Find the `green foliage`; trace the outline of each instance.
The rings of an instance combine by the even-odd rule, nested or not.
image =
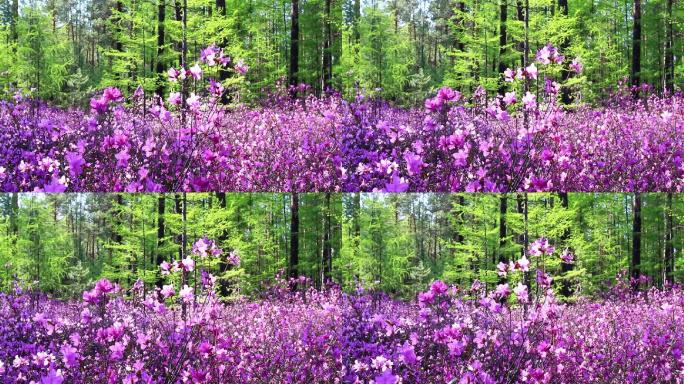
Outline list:
[[[621,272],[629,268],[632,251],[633,196],[628,194],[569,194],[567,209],[557,194],[546,193],[524,194],[487,194],[299,194],[299,273],[312,279],[315,287],[324,285],[326,218],[330,218],[331,279],[349,292],[359,287],[382,290],[400,297],[411,297],[436,278],[467,287],[477,279],[492,288],[507,278],[497,275],[497,263],[520,260],[528,243],[545,236],[557,250],[553,255],[532,258],[528,278],[534,288],[534,271],[538,268],[554,276],[554,290],[568,285],[575,294],[592,295],[604,289]],[[9,289],[14,276],[24,282],[36,282],[40,288],[65,298],[103,276],[129,288],[139,278],[149,287],[164,284],[170,278],[160,275],[159,264],[190,256],[193,243],[203,237],[211,238],[224,253],[221,259],[194,257],[198,268],[190,275],[190,283],[198,282],[202,268],[217,276],[219,292],[228,298],[241,294],[256,295],[267,282],[290,267],[291,201],[289,194],[191,194],[131,194],[19,195],[16,212],[11,194],[0,195],[0,288]],[[642,272],[651,278],[652,285],[663,285],[667,202],[667,194],[643,194],[642,199]],[[684,199],[674,194],[672,207],[676,281],[684,280],[684,263],[680,255],[684,240],[680,230],[684,214]],[[566,247],[576,256],[571,268],[563,271],[559,255]],[[226,256],[235,251],[242,261],[237,267],[225,263]],[[505,221],[505,235],[501,237],[502,217]],[[163,219],[163,234],[160,238],[160,219]],[[507,207],[502,214],[502,201]]]

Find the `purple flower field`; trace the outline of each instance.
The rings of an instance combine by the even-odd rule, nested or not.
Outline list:
[[[2,191],[47,192],[81,191],[134,192],[204,191],[356,192],[361,191],[499,192],[522,191],[682,191],[684,187],[684,100],[682,96],[633,98],[630,88],[613,93],[600,109],[582,105],[569,108],[557,104],[559,85],[546,76],[544,67],[555,65],[547,56],[556,48],[543,47],[548,52],[526,69],[506,70],[506,81],[512,83],[513,91],[492,98],[480,87],[469,97],[445,86],[421,108],[405,109],[392,106],[389,102],[360,95],[350,102],[335,93],[321,98],[306,96],[307,86],[298,87],[299,98],[293,99],[290,92],[280,91],[263,100],[260,106],[225,106],[220,102],[229,92],[219,83],[205,75],[218,65],[214,57],[222,54],[216,47],[208,47],[201,66],[169,70],[169,82],[190,85],[197,93],[171,92],[166,100],[146,95],[140,88],[127,100],[118,88],[108,88],[90,100],[90,111],[57,109],[17,92],[11,101],[0,101],[0,184]],[[535,93],[519,90],[522,81],[542,83]],[[243,76],[247,67],[236,67],[234,71]],[[572,70],[582,72],[578,61]]]
[[[260,301],[239,301],[223,305],[212,292],[212,278],[205,276],[203,287],[184,287],[177,292],[172,285],[145,293],[140,283],[127,293],[105,279],[98,282],[92,290],[85,293],[83,301],[59,302],[37,293],[16,288],[14,293],[0,295],[0,383],[288,383],[292,382],[347,383],[569,383],[606,382],[635,383],[678,382],[682,380],[684,337],[684,292],[679,288],[635,293],[620,281],[605,298],[568,305],[558,303],[543,279],[537,279],[541,290],[536,294],[520,284],[512,290],[503,284],[488,292],[481,283],[463,290],[437,281],[414,302],[397,302],[379,293],[360,291],[351,296],[333,288],[322,292],[308,288],[292,294],[285,284],[273,286]]]

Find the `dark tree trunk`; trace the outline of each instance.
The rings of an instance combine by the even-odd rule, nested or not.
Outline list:
[[[665,89],[671,95],[674,91],[674,60],[673,37],[673,15],[672,11],[673,5],[673,0],[667,0],[666,38],[665,57]]]
[[[631,275],[631,279],[638,280],[641,274],[641,238],[642,218],[641,216],[642,200],[641,194],[638,192],[634,194],[633,218],[632,241]],[[634,287],[637,291],[640,285],[635,283]]]
[[[18,223],[19,205],[19,196],[16,192],[11,194],[10,211],[10,235],[12,236],[12,240],[13,249],[17,244],[18,237],[19,231]]]
[[[332,278],[332,256],[331,215],[330,209],[331,209],[331,193],[325,193],[325,209],[324,228],[323,261],[323,283],[326,284],[330,283]]]
[[[332,86],[332,16],[331,12],[332,4],[332,0],[325,0],[325,38],[324,43],[323,72],[323,88],[324,92],[330,90]]]
[[[174,210],[175,214],[183,215],[182,214],[182,204],[181,197],[179,193],[175,193],[174,196]],[[178,249],[178,253],[179,259],[182,259],[184,255],[183,254],[182,244],[183,242],[183,238],[182,234],[177,234],[175,237],[175,241],[179,248]]]
[[[525,19],[524,7],[522,1],[523,0],[516,0],[516,16],[518,21],[524,23]],[[521,41],[517,42],[517,49],[521,54],[521,66],[525,64],[523,56],[525,51],[525,45],[524,41]]]
[[[561,287],[561,295],[565,297],[569,297],[572,293],[573,289],[572,288],[571,282],[566,279],[563,279]],[[568,226],[564,231],[561,236],[561,241],[562,245],[568,247],[571,252],[573,251],[568,245],[570,238],[571,234],[571,230]],[[560,192],[559,196],[561,204],[561,207],[565,210],[569,209],[569,197],[567,192]],[[567,274],[569,272],[573,270],[573,264],[561,262],[561,271],[563,275]]]
[[[506,245],[507,228],[506,213],[507,215],[508,196],[504,194],[500,196],[499,215],[499,238],[498,261],[507,264],[508,262],[508,258],[503,250]]]
[[[507,35],[507,17],[508,13],[507,0],[500,0],[500,21],[499,42],[499,57],[498,70],[500,74],[504,73],[507,67],[504,58],[506,53]],[[506,88],[504,80],[500,80],[499,93],[503,94]]]
[[[226,1],[224,0],[216,0],[216,8],[218,13],[223,16],[226,16]]]
[[[19,36],[18,32],[19,8],[19,0],[12,0],[11,9],[10,32],[10,39],[14,44],[18,43]],[[13,47],[13,51],[16,52],[16,47],[17,46]]]
[[[299,197],[298,193],[291,193],[290,218],[290,249],[289,272],[289,277],[296,280],[299,276],[298,266],[299,262]],[[297,285],[295,282],[292,286],[293,291],[297,289]]]
[[[117,194],[115,198],[114,219],[115,227],[112,232],[112,239],[114,243],[119,244],[123,242],[123,238],[119,231],[122,224],[122,218],[121,220],[122,212],[122,208],[124,204],[123,194]]]
[[[298,76],[299,70],[299,40],[300,36],[299,27],[299,0],[292,0],[290,47],[290,61],[289,84],[296,89],[299,82]],[[295,89],[293,92],[293,97],[296,97],[297,93]]]
[[[461,33],[465,34],[466,28],[464,18],[460,15],[457,20],[459,27]],[[457,45],[457,49],[462,52],[465,51],[465,46],[464,39],[462,38],[458,41]],[[461,14],[464,14],[466,10],[465,3],[466,2],[460,1],[457,6]]]
[[[354,41],[356,45],[360,44],[360,25],[359,25],[361,17],[361,1],[359,0],[354,0]]]
[[[360,238],[361,230],[360,222],[361,204],[361,194],[357,192],[354,195],[354,234],[357,239]]]
[[[454,232],[454,240],[459,244],[464,244],[465,238],[463,234],[463,229],[466,223],[464,215],[465,203],[465,199],[463,195],[459,194],[456,198],[456,205],[458,208],[456,220],[457,227]]]
[[[641,39],[642,41],[641,32],[641,0],[634,0],[633,30],[632,41],[632,54],[631,77],[631,82],[632,86],[636,87],[640,86],[641,82],[640,71],[641,73]],[[634,93],[635,97],[638,97],[639,93],[637,89]]]
[[[565,82],[570,78],[570,72],[568,64],[564,62],[561,77],[562,75],[563,84],[561,90],[561,102],[564,104],[570,104],[572,101],[572,97],[570,92],[570,88],[566,87]],[[558,0],[558,6],[561,16],[567,17],[569,13],[568,0]],[[560,48],[561,54],[565,54],[569,46],[569,39],[565,38],[560,44]],[[566,196],[567,199],[567,193]]]
[[[230,283],[223,275],[231,269],[231,265],[227,263],[226,255],[223,255],[219,264],[219,269],[220,273],[219,280],[219,291],[222,296],[229,296],[232,292],[232,288]],[[226,193],[220,192],[215,194],[218,200],[219,206],[223,211],[227,208],[227,204]],[[228,238],[228,230],[224,230],[219,234],[218,239],[219,246],[223,246],[225,242]]]
[[[123,31],[123,30],[120,24],[122,20],[118,14],[114,19],[114,23],[116,23],[115,30],[118,34],[114,39],[114,49],[119,52],[123,52],[123,46],[121,40],[121,36],[119,36]],[[123,13],[123,3],[120,1],[116,1],[115,8],[118,13]]]
[[[156,263],[157,267],[164,261],[162,256],[159,249],[163,248],[165,235],[165,219],[166,203],[166,199],[164,194],[159,194],[157,201],[157,242]],[[157,286],[161,286],[163,279],[159,278],[157,281]]]
[[[183,17],[183,13],[182,6],[180,0],[174,0],[174,13],[175,21],[182,24]],[[178,54],[178,65],[183,65],[182,43],[177,41],[174,44],[174,48]]]
[[[158,7],[157,43],[157,54],[156,71],[159,76],[158,80],[157,93],[160,97],[163,97],[164,91],[164,82],[165,84],[164,74],[166,69],[163,60],[165,40],[165,31],[166,9],[166,0],[159,0]]]
[[[516,212],[524,217],[524,206],[523,195],[520,193],[516,193]],[[517,243],[521,246],[521,250],[520,254],[521,258],[525,253],[525,235],[523,231],[517,235],[516,239]]]
[[[674,256],[673,233],[673,221],[672,206],[673,194],[668,192],[667,196],[666,219],[665,250],[665,281],[671,284],[674,283]]]

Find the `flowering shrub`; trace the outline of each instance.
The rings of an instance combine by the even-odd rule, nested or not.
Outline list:
[[[678,287],[634,293],[621,279],[605,297],[592,300],[582,299],[571,305],[556,302],[551,286],[551,277],[539,269],[536,283],[540,293],[532,297],[525,284],[519,283],[512,291],[505,282],[490,290],[477,281],[466,290],[437,280],[413,302],[396,301],[381,293],[360,290],[350,295],[333,288],[320,291],[310,288],[307,278],[277,282],[257,301],[242,300],[226,304],[219,301],[214,292],[215,277],[202,270],[202,280],[193,286],[186,284],[189,262],[183,261],[167,273],[181,274],[183,280],[149,291],[139,281],[128,293],[107,280],[101,280],[78,301],[61,302],[16,286],[12,294],[0,294],[0,382],[80,383],[99,382],[120,383],[262,383],[327,382],[350,383],[562,383],[609,382],[642,383],[683,381],[684,365],[684,291]],[[530,257],[551,257],[555,251],[544,238],[530,245]],[[219,255],[209,240],[196,242],[194,256],[211,257]],[[530,264],[520,261],[501,267],[509,279],[515,280],[514,274],[527,272]],[[289,288],[296,282],[301,289],[294,293]]]
[[[239,77],[249,70],[241,61],[234,63],[213,45],[202,52],[202,60],[188,68],[170,68],[168,75],[174,87],[166,101],[137,91],[127,100],[119,89],[109,88],[91,100],[89,112],[57,109],[19,93],[10,101],[0,101],[0,190],[5,191],[224,191],[382,191],[393,192],[416,191],[684,191],[684,138],[680,133],[684,125],[684,101],[681,96],[633,100],[629,90],[613,93],[602,108],[581,107],[569,111],[556,102],[562,86],[551,79],[565,60],[553,46],[545,46],[537,53],[537,61],[524,68],[506,70],[503,81],[511,88],[492,99],[480,88],[470,98],[448,87],[440,89],[436,96],[425,101],[424,108],[402,109],[391,106],[388,102],[359,96],[351,103],[334,94],[319,99],[311,96],[295,100],[278,94],[264,100],[261,107],[225,106],[220,101],[235,95],[233,89],[206,75],[231,70]],[[582,62],[576,57],[567,67],[571,73],[581,74]]]

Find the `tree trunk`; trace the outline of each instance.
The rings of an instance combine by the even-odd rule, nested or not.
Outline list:
[[[291,193],[290,218],[290,249],[289,272],[289,277],[296,280],[299,276],[298,266],[299,262],[299,197],[298,193]],[[295,282],[292,286],[292,290],[297,290],[297,285]]]
[[[354,3],[354,42],[356,45],[360,44],[360,30],[361,8],[361,4],[360,0],[355,0]],[[357,48],[357,52],[356,52],[358,55],[358,46]]]
[[[223,275],[229,270],[231,269],[231,265],[227,263],[225,255],[221,259],[219,265],[220,276],[219,277],[219,291],[222,296],[228,296],[232,293],[232,289],[230,284]],[[220,192],[216,194],[219,203],[219,207],[223,210],[226,210],[227,204],[226,193]],[[225,242],[228,238],[228,230],[224,230],[219,234],[218,239],[219,246],[223,246]]]
[[[117,34],[114,39],[114,49],[119,52],[123,52],[123,46],[121,40],[121,36],[118,35],[124,32],[120,24],[121,22],[121,18],[118,14],[114,19],[115,26],[115,30]],[[123,13],[123,5],[122,1],[117,1],[115,5],[116,12]]]
[[[218,13],[223,16],[226,16],[226,1],[224,0],[216,0],[216,8]]]
[[[12,0],[11,9],[10,32],[10,38],[11,42],[17,44],[19,36],[18,31],[19,9],[19,0]],[[16,45],[12,49],[16,54],[17,49]]]
[[[665,57],[665,90],[671,95],[674,91],[674,58],[673,35],[673,15],[672,11],[673,5],[673,0],[667,0],[666,38]]]
[[[668,192],[667,197],[666,217],[665,252],[665,281],[670,284],[674,283],[674,256],[673,233],[673,221],[672,206],[673,194]]]
[[[508,264],[508,259],[504,251],[504,247],[506,246],[507,224],[506,219],[508,200],[508,196],[506,194],[502,194],[500,198],[499,213],[499,237],[498,262],[501,263]]]
[[[163,97],[164,91],[165,76],[164,75],[166,69],[163,60],[165,37],[166,2],[165,0],[159,0],[158,7],[157,43],[157,53],[156,72],[159,76],[158,79],[157,94],[161,97]]]
[[[323,261],[323,270],[324,284],[329,284],[332,280],[332,256],[331,215],[330,208],[331,210],[331,193],[325,193],[325,209],[324,228]]]
[[[13,250],[15,250],[17,245],[19,230],[18,224],[19,204],[19,196],[16,192],[11,194],[10,213],[10,234],[12,237],[11,243],[12,241]]]
[[[640,285],[636,283],[641,274],[640,263],[641,265],[641,236],[642,218],[641,216],[642,200],[641,194],[638,192],[634,194],[633,218],[632,239],[632,247],[631,270],[631,277],[635,282],[634,286],[637,291]]]
[[[182,215],[182,204],[181,197],[179,193],[175,193],[174,196],[174,210],[175,214]],[[182,238],[182,234],[177,234],[175,237],[175,241],[178,246],[178,253],[179,259],[182,259],[184,255],[183,254],[182,244],[183,240]]]
[[[332,16],[331,12],[332,4],[332,0],[325,0],[325,36],[324,40],[323,75],[323,91],[326,92],[330,90],[332,86]]]
[[[568,64],[564,62],[561,74],[563,83],[561,90],[561,102],[564,104],[570,104],[572,101],[572,97],[570,92],[570,88],[566,87],[565,82],[570,78],[570,72]],[[569,13],[568,0],[558,0],[558,6],[561,16],[567,17]],[[569,38],[564,38],[560,45],[561,54],[565,54],[569,46]],[[567,193],[566,198],[567,200]]]
[[[507,35],[507,0],[500,0],[500,21],[499,46],[499,59],[498,68],[499,74],[503,74],[507,67],[505,63],[504,58],[506,53]],[[506,88],[506,84],[501,78],[499,89],[499,93],[503,94]]]
[[[631,77],[631,82],[632,86],[636,87],[640,86],[641,82],[640,71],[641,73],[641,0],[634,0],[633,30],[632,41],[632,54]],[[634,96],[638,98],[638,89],[634,91]]]
[[[299,39],[300,35],[299,28],[299,0],[292,0],[291,22],[290,49],[290,60],[289,83],[294,89],[292,93],[295,98],[297,94],[296,88],[299,82],[298,76],[299,70]]]
[[[569,297],[572,293],[572,285],[567,279],[563,279],[561,287],[561,295],[565,297]],[[571,230],[569,226],[563,232],[561,236],[561,241],[562,245],[569,248],[569,252],[573,250],[566,244],[569,242],[571,234]],[[567,192],[560,192],[559,196],[561,203],[561,207],[565,210],[569,210],[569,197]],[[561,262],[561,272],[563,276],[573,269],[573,264]]]
[[[164,246],[165,230],[165,219],[166,203],[166,199],[164,194],[159,194],[157,201],[157,242],[156,263],[157,267],[164,261],[160,253],[160,249]],[[157,279],[157,286],[161,286],[162,278]]]

